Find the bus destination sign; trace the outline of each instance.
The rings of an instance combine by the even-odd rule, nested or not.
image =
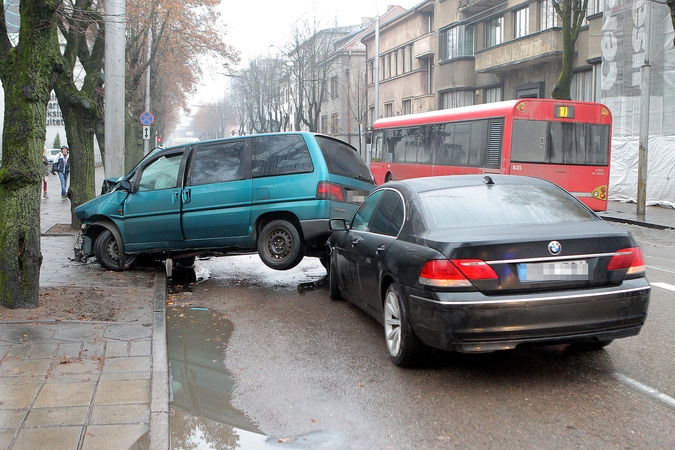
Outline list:
[[[554,105],[554,118],[562,118],[575,119],[575,106],[559,105]]]

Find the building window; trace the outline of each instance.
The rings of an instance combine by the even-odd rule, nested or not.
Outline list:
[[[387,103],[383,106],[385,106],[385,116],[383,117],[392,117],[393,115],[393,104],[391,103]]]
[[[402,68],[402,73],[405,74],[406,72],[406,51],[405,47],[402,47],[401,50]]]
[[[529,6],[518,10],[514,14],[514,38],[518,38],[526,36],[529,34]]]
[[[470,106],[474,104],[474,90],[464,90],[462,91],[455,91],[444,93],[442,95],[442,109],[448,109],[466,106]]]
[[[495,87],[493,88],[485,89],[485,103],[489,103],[502,101],[502,88],[500,87]]]
[[[370,61],[368,64],[368,68],[367,83],[370,84],[374,84],[375,79],[374,76],[374,61]]]
[[[559,25],[559,19],[556,11],[553,5],[553,0],[542,0],[540,4],[540,15],[541,25],[540,29],[544,30],[560,26]]]
[[[474,52],[474,30],[473,26],[460,25],[444,31],[440,34],[441,54],[441,59],[444,60],[465,56],[473,56]]]
[[[498,45],[504,42],[504,36],[503,17],[499,17],[486,23],[486,48]]]
[[[376,119],[375,116],[375,110],[374,106],[370,106],[368,112],[369,117],[369,121],[368,123],[372,125]]]
[[[385,56],[381,56],[380,59],[380,73],[379,78],[380,80],[384,80],[385,78]]]
[[[406,115],[412,113],[412,100],[410,99],[404,99],[402,102],[402,114]]]
[[[328,119],[326,115],[322,115],[320,121],[320,129],[322,134],[327,134],[327,121]]]
[[[394,53],[394,63],[393,61],[394,67],[394,74],[395,76],[399,75],[399,58],[398,60],[399,53],[397,49]]]
[[[336,98],[338,95],[338,78],[337,76],[333,76],[330,80],[330,94],[332,98]]]
[[[408,48],[408,61],[409,71],[412,71],[413,69],[413,47],[411,43]]]
[[[334,136],[338,134],[339,130],[339,123],[338,114],[334,112],[331,116],[330,126],[331,130],[330,134]]]
[[[571,99],[578,101],[594,101],[593,86],[593,70],[586,70],[588,71],[575,72],[572,77],[570,92]]]
[[[605,8],[605,0],[589,0],[588,3],[587,16],[603,12]]]

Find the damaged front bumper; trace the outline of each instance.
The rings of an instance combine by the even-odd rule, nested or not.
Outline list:
[[[88,258],[94,254],[93,249],[93,244],[91,238],[90,238],[84,234],[84,229],[79,233],[75,242],[74,249],[74,260],[82,262],[86,262]]]

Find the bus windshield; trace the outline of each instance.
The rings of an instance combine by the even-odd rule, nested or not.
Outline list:
[[[577,122],[555,122],[539,120],[514,120],[513,124],[511,158],[511,162],[548,163],[553,164],[608,165],[609,125],[581,123]]]

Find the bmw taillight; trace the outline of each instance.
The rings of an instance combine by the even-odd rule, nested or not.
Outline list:
[[[341,185],[339,185],[324,181],[318,183],[317,187],[316,198],[320,200],[328,200],[344,202],[344,197]]]
[[[619,250],[613,255],[608,265],[608,270],[623,270],[627,269],[627,275],[641,274],[645,272],[645,266],[643,256],[639,247],[632,247]]]
[[[455,259],[453,260],[430,260],[425,263],[420,274],[419,281],[423,285],[439,287],[464,287],[471,286],[471,281],[494,279],[498,279],[497,275],[494,271],[488,264],[481,260],[473,259]]]

